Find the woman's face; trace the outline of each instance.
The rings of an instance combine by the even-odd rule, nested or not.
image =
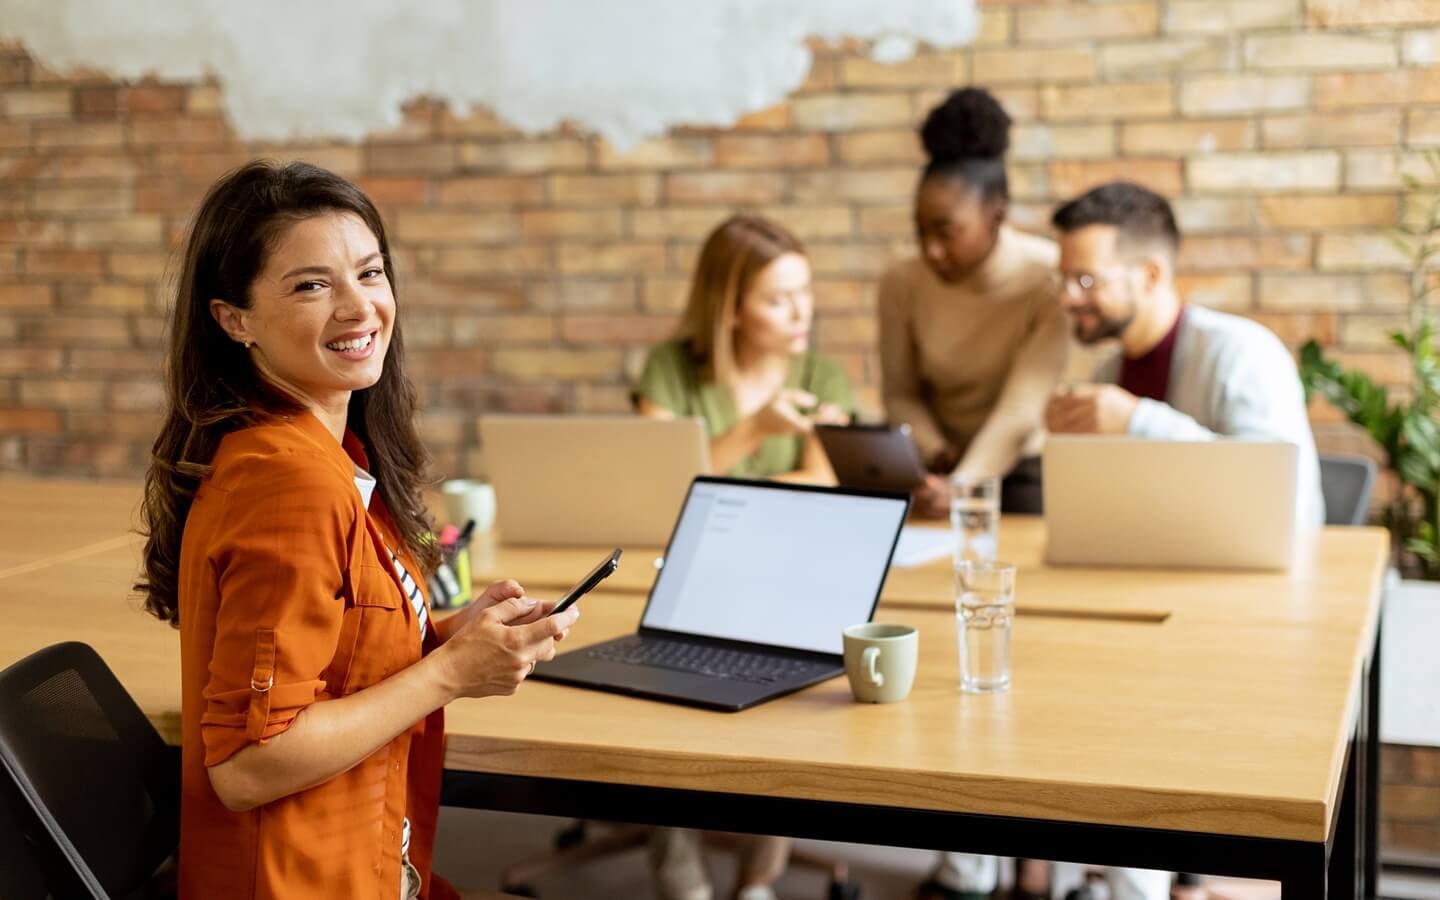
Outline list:
[[[737,350],[750,354],[790,354],[804,352],[808,347],[813,311],[810,265],[805,257],[796,253],[788,253],[774,259],[758,273],[739,303],[736,319]]]
[[[242,340],[254,341],[250,351],[255,365],[268,380],[305,401],[331,407],[348,401],[351,392],[373,386],[381,376],[395,314],[395,302],[376,237],[358,215],[337,212],[312,216],[290,226],[277,241],[250,289],[251,307],[247,310],[233,310],[243,331]],[[238,336],[219,311],[214,313],[232,337]]]
[[[981,193],[963,182],[951,178],[931,177],[922,182],[917,192],[915,215],[917,238],[921,255],[927,265],[942,282],[951,283],[961,280],[983,262],[994,247],[999,227],[1004,218],[1005,206],[1003,202],[984,203]]]

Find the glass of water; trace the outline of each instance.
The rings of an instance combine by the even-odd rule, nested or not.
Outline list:
[[[955,561],[993,561],[997,558],[1000,514],[1000,479],[995,476],[972,478],[957,474],[951,481],[951,523],[956,542]]]
[[[976,693],[1004,692],[1010,688],[1010,642],[1014,611],[1014,596],[1016,569],[1015,564],[990,561],[959,560],[955,565],[956,609],[962,691]]]

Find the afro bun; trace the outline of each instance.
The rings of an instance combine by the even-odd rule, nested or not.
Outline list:
[[[1009,132],[1012,120],[996,99],[984,88],[968,87],[953,92],[929,113],[920,131],[922,142],[934,165],[964,159],[998,159],[1004,156],[1009,147]]]

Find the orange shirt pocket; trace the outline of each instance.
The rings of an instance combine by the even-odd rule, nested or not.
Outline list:
[[[345,670],[343,693],[350,694],[378,683],[398,671],[409,657],[404,652],[406,640],[419,641],[410,635],[410,620],[399,583],[383,567],[366,562],[351,566],[347,587],[346,621],[342,633],[342,645],[353,648]]]

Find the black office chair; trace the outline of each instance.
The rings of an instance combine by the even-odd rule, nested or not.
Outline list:
[[[1322,492],[1326,509],[1326,525],[1364,525],[1367,519],[1377,468],[1372,460],[1359,456],[1321,455],[1319,459]]]
[[[40,650],[0,672],[0,766],[8,781],[3,787],[11,824],[23,832],[23,840],[57,896],[103,900],[174,895],[173,881],[161,870],[178,848],[180,796],[179,761],[96,652],[87,645],[70,641]]]

